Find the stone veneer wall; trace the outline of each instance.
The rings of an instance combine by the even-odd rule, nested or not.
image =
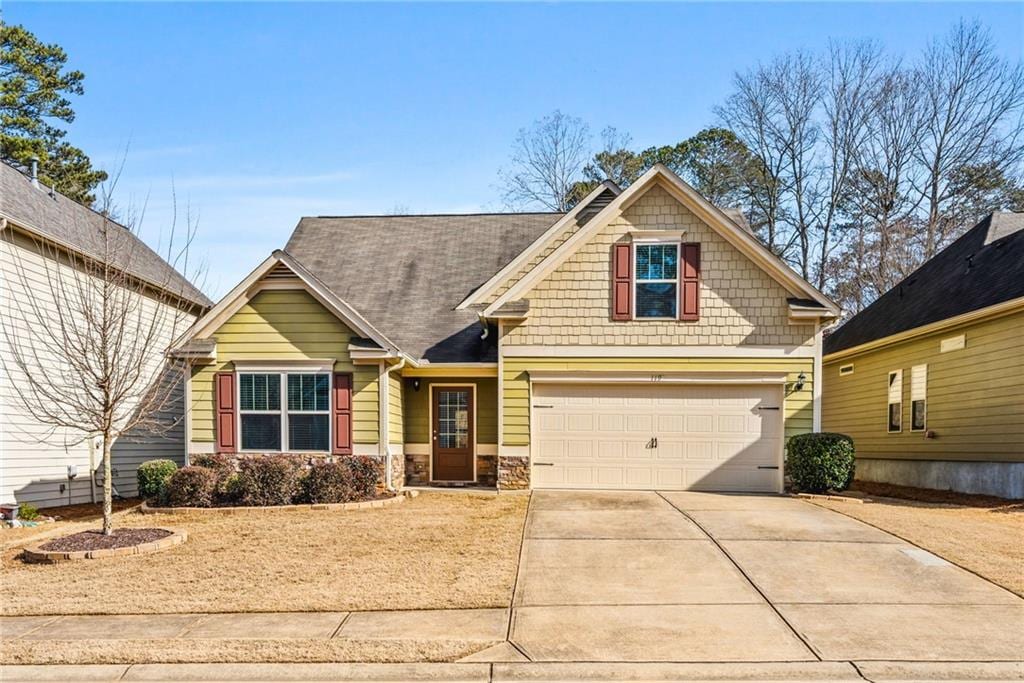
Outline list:
[[[813,345],[814,325],[792,325],[788,319],[787,297],[792,294],[661,187],[653,187],[524,296],[530,301],[530,318],[521,324],[508,326],[502,345],[629,345],[634,344],[737,346],[760,345]],[[631,230],[684,230],[682,241],[701,243],[701,320],[689,322],[654,320],[613,321],[610,317],[611,267],[612,244],[629,242]]]
[[[521,490],[530,488],[530,461],[528,456],[499,456],[498,485],[499,490]]]

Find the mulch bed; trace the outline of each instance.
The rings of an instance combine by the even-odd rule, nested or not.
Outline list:
[[[853,493],[860,492],[873,496],[895,498],[926,503],[955,505],[968,507],[991,508],[999,508],[1006,507],[1024,510],[1024,501],[1007,499],[986,495],[958,493],[960,492],[927,489],[883,483],[855,480],[852,486]]]
[[[81,532],[47,542],[41,545],[40,549],[46,551],[68,552],[112,549],[130,547],[158,540],[169,536],[173,533],[167,529],[151,528],[119,528],[113,530],[113,534],[109,536],[104,535],[101,530],[93,530]]]

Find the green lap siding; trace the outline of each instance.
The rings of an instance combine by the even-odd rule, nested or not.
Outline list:
[[[1024,356],[1020,340],[1024,330],[1024,310],[997,318],[963,325],[854,355],[826,358],[824,366],[823,428],[853,436],[859,458],[968,461],[1024,461]],[[935,435],[927,439],[924,431],[911,431],[911,388],[912,366],[927,365],[926,404],[926,429]],[[888,373],[903,370],[902,411],[902,432],[889,433],[887,429]],[[941,340],[964,334],[965,348],[940,353]],[[853,365],[853,374],[839,376],[839,367]]]
[[[282,361],[335,359],[334,371],[353,373],[353,435],[355,443],[376,444],[379,440],[378,417],[378,365],[353,365],[347,348],[352,334],[349,328],[304,290],[267,290],[258,293],[217,329],[212,335],[217,341],[217,361],[213,364],[193,366],[191,388],[192,395],[191,442],[214,442],[214,377],[216,373],[234,371],[234,361]]]
[[[425,444],[430,442],[430,405],[431,385],[443,384],[474,385],[476,389],[476,423],[477,427],[476,440],[478,444],[497,444],[497,378],[432,378],[421,377],[419,391],[414,390],[414,378],[407,378],[404,383],[405,411],[405,443]]]
[[[403,436],[404,403],[402,378],[396,372],[391,372],[388,376],[388,439],[390,444],[403,444]]]

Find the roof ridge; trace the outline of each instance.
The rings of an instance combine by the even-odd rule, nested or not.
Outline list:
[[[340,219],[355,218],[385,218],[390,219],[436,217],[464,217],[487,216],[524,216],[547,215],[564,215],[565,212],[551,211],[534,211],[532,212],[480,212],[458,213],[426,213],[404,214],[354,214],[332,215],[302,216],[302,218]]]

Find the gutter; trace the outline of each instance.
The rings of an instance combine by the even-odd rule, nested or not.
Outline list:
[[[393,455],[390,444],[389,426],[390,390],[389,376],[391,372],[402,369],[406,364],[406,358],[403,354],[398,363],[389,367],[385,367],[381,375],[381,379],[385,384],[386,389],[382,386],[379,394],[385,398],[380,404],[381,416],[380,423],[382,427],[380,437],[384,446],[385,460],[385,483],[387,491],[395,491],[394,484],[392,480],[392,467]]]

